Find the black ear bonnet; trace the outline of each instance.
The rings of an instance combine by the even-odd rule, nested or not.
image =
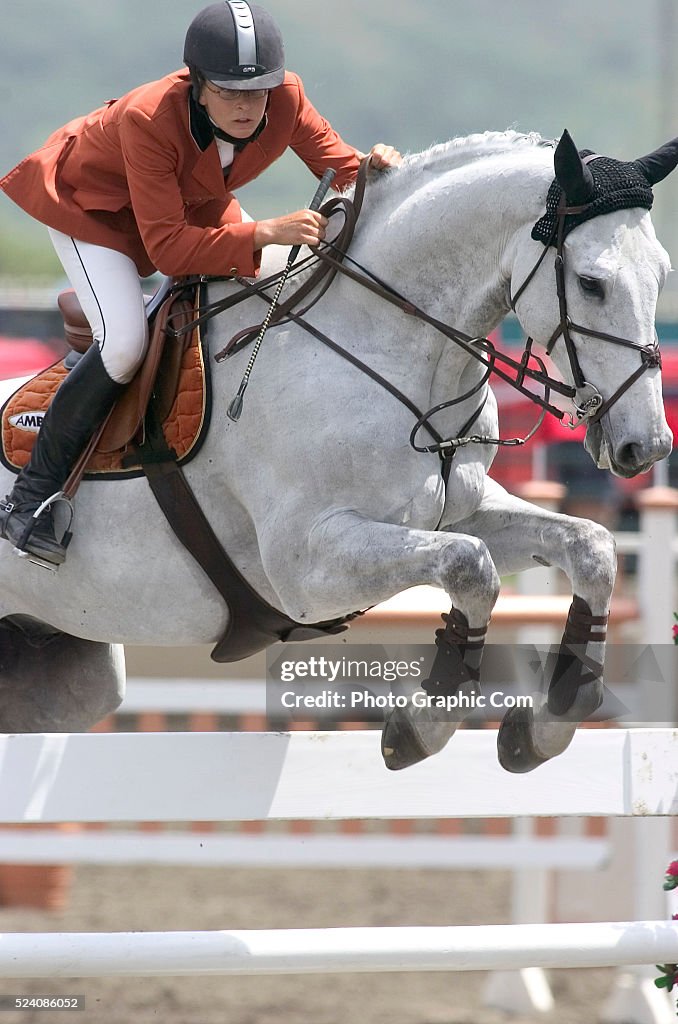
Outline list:
[[[565,131],[556,149],[554,157],[556,176],[549,189],[546,201],[546,213],[535,223],[531,234],[532,238],[546,245],[556,243],[557,210],[564,195],[567,206],[584,206],[581,211],[565,215],[564,234],[593,217],[627,208],[639,208],[650,210],[653,204],[652,185],[667,175],[678,164],[678,138],[640,160],[625,162],[595,154],[589,150],[577,151],[568,132]]]

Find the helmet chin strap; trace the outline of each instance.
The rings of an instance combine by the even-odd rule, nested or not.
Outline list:
[[[267,116],[265,113],[255,130],[248,138],[237,138],[228,134],[224,131],[210,118],[210,125],[216,138],[229,143],[234,146],[235,151],[242,151],[246,145],[256,140],[266,127],[267,121]]]

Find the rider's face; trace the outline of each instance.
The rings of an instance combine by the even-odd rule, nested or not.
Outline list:
[[[255,131],[264,114],[269,92],[256,91],[255,93],[244,91],[237,93],[235,98],[227,97],[227,92],[223,90],[217,91],[207,83],[204,82],[199,101],[205,108],[212,121],[227,134],[237,138],[247,138]]]

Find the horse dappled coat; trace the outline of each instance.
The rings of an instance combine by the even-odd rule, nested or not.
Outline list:
[[[315,335],[290,322],[270,328],[240,421],[231,423],[226,412],[250,355],[243,350],[222,363],[213,375],[213,419],[200,452],[186,468],[187,478],[221,542],[257,594],[300,624],[330,619],[376,604],[411,586],[430,583],[446,589],[453,607],[445,633],[473,674],[480,666],[480,650],[463,639],[484,634],[504,576],[544,563],[562,568],[575,595],[564,644],[579,647],[574,684],[542,694],[530,719],[510,722],[499,752],[509,771],[527,771],[566,749],[578,724],[601,704],[605,622],[616,572],[614,538],[599,524],[540,509],[509,494],[488,475],[495,450],[481,439],[498,437],[497,404],[480,361],[433,325],[435,317],[478,339],[486,336],[509,312],[511,294],[521,326],[542,347],[554,339],[552,359],[565,381],[574,383],[557,282],[562,282],[578,369],[603,400],[600,419],[590,421],[588,445],[594,461],[629,477],[646,471],[672,449],[662,404],[660,367],[641,357],[656,350],[656,302],[671,265],[657,239],[647,209],[629,206],[590,219],[569,231],[562,245],[561,279],[554,275],[558,253],[532,237],[554,178],[554,145],[512,132],[456,140],[405,160],[403,166],[369,184],[350,256],[431,316],[417,319],[346,278],[339,276],[310,314]],[[227,606],[168,528],[144,481],[84,483],[79,493],[83,523],[58,574],[20,563],[7,544],[0,552],[0,731],[68,731],[87,727],[118,704],[125,684],[119,644],[210,644],[218,641],[230,616]],[[423,409],[444,403],[435,427],[444,438],[457,439],[472,415],[474,435],[455,453],[446,485],[437,453],[416,453],[408,442],[415,420],[412,410],[317,339],[320,331],[333,338]],[[401,767],[442,748],[459,723],[442,714],[407,712],[406,720],[387,723],[383,749],[390,767]],[[255,296],[211,323],[207,339],[212,356],[237,332],[260,321],[263,303]],[[571,172],[563,190],[570,199],[570,181],[585,180],[581,159],[571,141],[562,151]],[[267,252],[262,270],[271,273],[285,266],[280,252]],[[231,282],[209,285],[211,299],[231,294],[238,287]],[[664,172],[676,164],[678,143],[673,143]]]

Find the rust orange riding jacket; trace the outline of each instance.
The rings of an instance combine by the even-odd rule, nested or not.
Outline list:
[[[189,73],[184,69],[142,86],[57,130],[43,145],[0,180],[0,186],[11,199],[39,221],[77,239],[119,250],[133,259],[142,277],[158,270],[170,276],[201,274],[255,276],[261,255],[253,249],[254,223],[241,221],[240,207],[232,191],[254,179],[290,147],[318,178],[329,166],[336,169],[335,187],[342,189],[354,180],[360,163],[357,151],[345,143],[306,98],[300,77],[288,72],[282,85],[270,92],[264,130],[235,155],[225,179],[210,124],[203,107],[192,99]]]

